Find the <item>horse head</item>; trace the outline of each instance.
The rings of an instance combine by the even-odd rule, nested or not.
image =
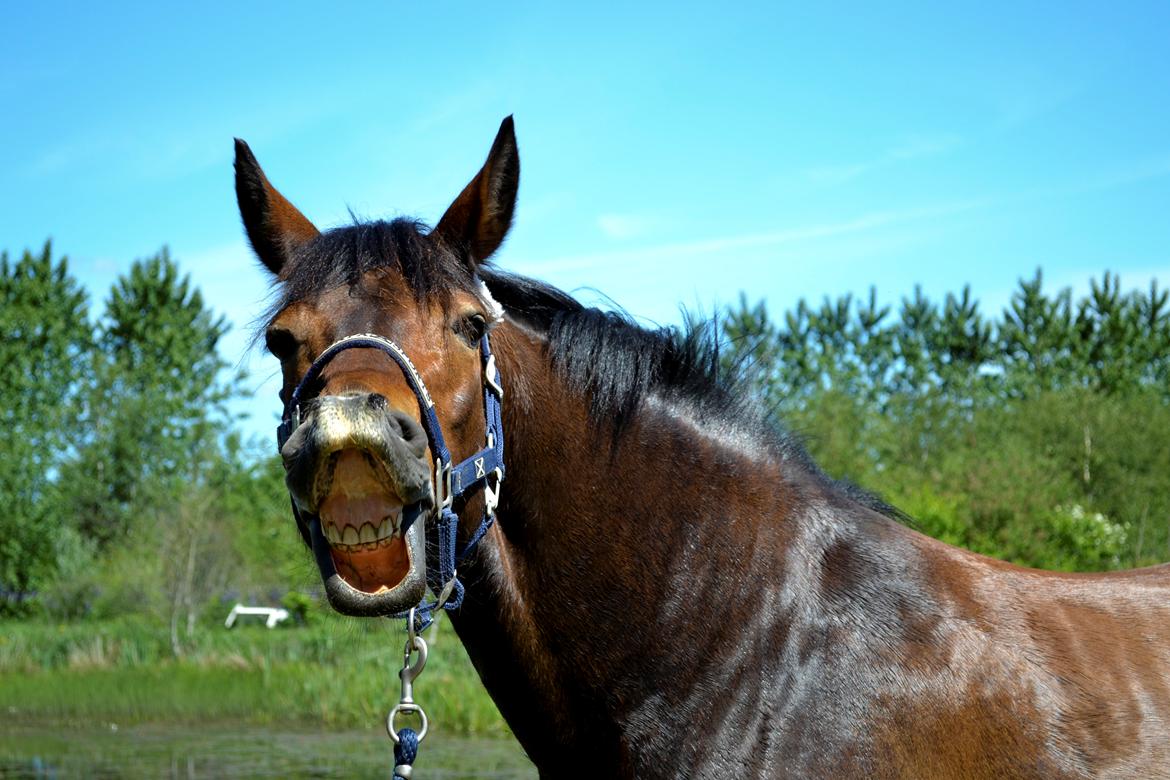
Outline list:
[[[425,525],[445,496],[436,471],[435,435],[425,420],[429,403],[440,428],[439,437],[457,463],[482,448],[487,425],[481,391],[487,371],[480,358],[484,335],[503,315],[475,271],[499,248],[512,222],[520,166],[511,117],[503,122],[485,164],[453,202],[432,231],[411,220],[357,224],[321,232],[271,185],[246,143],[236,140],[236,191],[242,219],[253,250],[275,281],[278,296],[265,330],[265,346],[281,363],[286,421],[281,453],[300,531],[314,551],[331,604],[341,612],[358,615],[390,615],[418,604],[426,588]],[[458,507],[461,517],[477,516],[483,499],[475,495]]]

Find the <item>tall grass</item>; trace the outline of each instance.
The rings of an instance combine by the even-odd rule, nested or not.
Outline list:
[[[159,721],[192,722],[209,719],[236,719],[260,723],[296,722],[336,727],[377,725],[397,700],[404,634],[386,621],[352,621],[328,616],[311,626],[273,629],[245,626],[230,630],[200,627],[187,641],[181,658],[173,656],[166,627],[140,618],[62,624],[0,621],[0,721],[8,717],[84,718],[126,722]],[[453,632],[446,625],[434,643],[426,669],[416,684],[416,694],[437,730],[463,735],[500,736],[509,733]]]

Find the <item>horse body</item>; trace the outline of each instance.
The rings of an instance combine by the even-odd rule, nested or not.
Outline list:
[[[549,776],[682,777],[714,772],[740,777],[1006,777],[1150,776],[1151,767],[1170,767],[1166,735],[1170,712],[1170,566],[1111,575],[1065,575],[1022,569],[931,541],[843,493],[760,436],[697,418],[693,411],[654,397],[616,444],[591,420],[587,400],[566,390],[531,331],[507,328],[497,332],[501,360],[510,381],[504,407],[513,472],[497,526],[468,574],[468,601],[451,619],[493,697],[536,764]]]
[[[505,121],[484,166],[430,232],[413,222],[365,223],[321,233],[271,186],[245,144],[237,143],[237,192],[248,238],[281,290],[265,339],[282,364],[286,410],[281,449],[299,528],[311,543],[334,607],[352,614],[389,614],[417,603],[425,512],[448,505],[437,481],[435,424],[456,464],[484,451],[494,360],[502,378],[506,476],[494,526],[458,571],[467,595],[450,617],[491,696],[545,777],[1170,777],[1170,566],[1095,576],[1024,570],[939,543],[908,529],[882,502],[826,478],[799,447],[721,380],[703,338],[647,331],[615,315],[602,314],[543,284],[494,271],[485,264],[510,227],[520,171],[511,119]],[[490,478],[452,503],[462,543],[474,538],[486,510]],[[404,371],[424,381],[429,393],[413,390]],[[360,342],[384,348],[330,350]],[[390,361],[386,349],[410,356]]]

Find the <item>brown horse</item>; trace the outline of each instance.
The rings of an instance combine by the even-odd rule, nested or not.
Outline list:
[[[1170,777],[1170,567],[1083,576],[1023,569],[946,545],[907,529],[884,504],[825,478],[796,445],[716,375],[714,354],[703,334],[645,331],[618,315],[588,309],[557,289],[486,266],[510,228],[520,172],[512,119],[504,121],[486,162],[432,230],[408,220],[354,224],[321,233],[269,184],[247,146],[237,141],[237,195],[250,243],[278,283],[279,299],[267,328],[267,346],[282,363],[285,401],[319,354],[340,337],[373,332],[400,345],[424,379],[455,460],[484,446],[481,338],[488,329],[502,380],[507,470],[495,526],[460,569],[467,596],[450,618],[491,696],[543,777]],[[325,557],[345,585],[330,597],[342,611],[387,613],[413,605],[418,594],[397,591],[417,561],[402,536],[403,508],[433,499],[432,462],[416,397],[399,367],[378,349],[350,349],[336,355],[311,383],[297,432],[282,451],[303,534],[315,523],[329,539]],[[455,502],[464,541],[481,521],[483,496]]]

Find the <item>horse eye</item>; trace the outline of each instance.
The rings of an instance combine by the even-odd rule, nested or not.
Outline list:
[[[464,317],[457,321],[453,328],[454,332],[467,342],[470,346],[476,346],[486,332],[487,328],[487,323],[485,318],[479,313],[475,313]]]
[[[282,361],[292,358],[298,350],[298,344],[296,339],[290,331],[280,328],[271,328],[266,331],[265,340],[267,350],[274,356]]]

